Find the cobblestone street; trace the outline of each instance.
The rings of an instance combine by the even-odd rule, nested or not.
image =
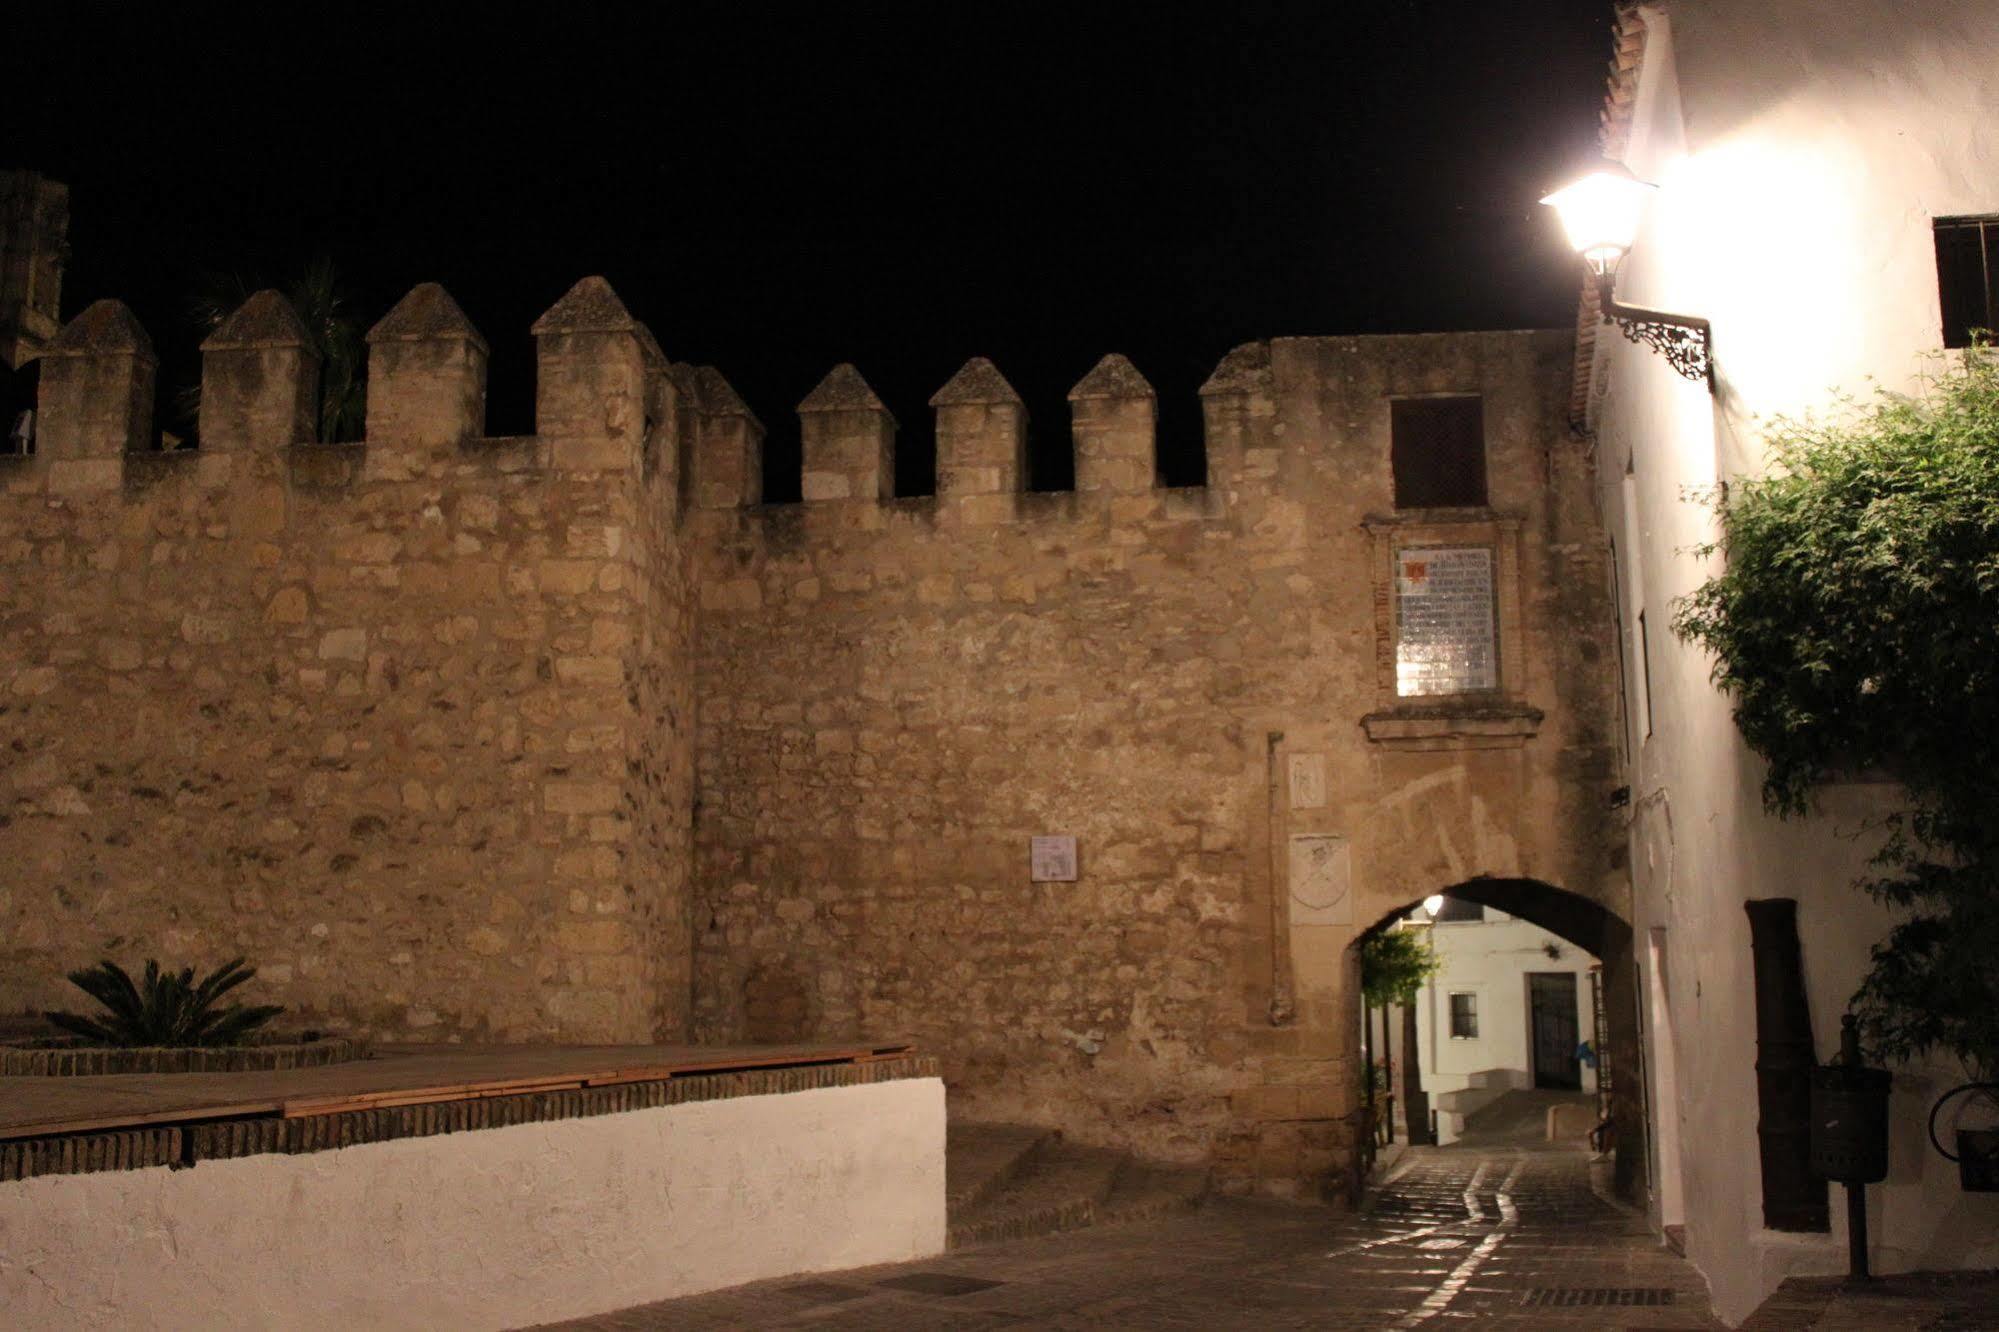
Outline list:
[[[1005,1324],[1058,1328],[1111,1327],[1400,1329],[1428,1327],[1650,1329],[1717,1327],[1695,1270],[1660,1246],[1636,1214],[1608,1202],[1591,1188],[1589,1158],[1574,1149],[1413,1149],[1392,1168],[1371,1209],[1359,1215],[1238,1199],[1214,1199],[1197,1212],[1151,1223],[1074,1232],[962,1250],[917,1263],[769,1282],[633,1309],[562,1326],[588,1330],[733,1327],[966,1328]]]

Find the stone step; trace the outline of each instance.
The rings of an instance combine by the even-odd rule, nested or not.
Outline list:
[[[1466,1088],[1438,1093],[1433,1096],[1432,1102],[1438,1109],[1452,1112],[1468,1118],[1507,1095],[1509,1088],[1486,1086],[1471,1086]]]
[[[950,1221],[949,1247],[1045,1234],[1092,1224],[1097,1206],[1109,1196],[1125,1156],[1120,1152],[1056,1143],[1041,1151],[1030,1169],[1005,1184],[982,1203]]]
[[[1168,1215],[1191,1210],[1199,1205],[1209,1190],[1209,1172],[1205,1169],[1146,1164],[1130,1160],[1119,1174],[1111,1194],[1097,1210],[1096,1224],[1107,1225],[1153,1220]]]
[[[1207,1190],[1207,1171],[1140,1164],[1118,1151],[1076,1146],[1057,1141],[1036,1149],[1021,1172],[974,1205],[951,1211],[949,1242],[952,1249],[1097,1225],[1147,1220],[1196,1206]]]
[[[1002,1124],[962,1123],[951,1121],[947,1127],[947,1213],[955,1218],[978,1206],[1032,1165],[1037,1156],[1060,1139],[1056,1131],[1040,1127]]]

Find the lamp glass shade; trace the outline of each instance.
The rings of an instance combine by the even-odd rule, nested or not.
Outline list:
[[[1631,247],[1637,231],[1645,198],[1656,187],[1640,180],[1620,165],[1607,163],[1539,201],[1555,209],[1573,248],[1599,273],[1606,272]]]
[[[1433,919],[1442,911],[1445,900],[1444,896],[1439,894],[1427,897],[1422,904],[1426,913]]]

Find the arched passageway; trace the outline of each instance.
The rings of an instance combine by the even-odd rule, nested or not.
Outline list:
[[[1635,965],[1630,924],[1597,901],[1535,879],[1481,877],[1436,887],[1436,894],[1490,908],[1533,924],[1594,956],[1602,966],[1602,1000],[1606,1031],[1605,1047],[1599,1051],[1601,1074],[1608,1079],[1615,1189],[1621,1196],[1634,1197],[1644,1185],[1646,1159]],[[1384,914],[1355,939],[1355,957],[1364,941],[1407,917],[1420,898]]]

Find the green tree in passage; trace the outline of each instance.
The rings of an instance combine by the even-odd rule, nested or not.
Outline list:
[[[1415,1000],[1424,983],[1442,967],[1426,931],[1395,926],[1377,931],[1362,942],[1360,962],[1362,996],[1368,1009],[1399,1003],[1403,1011],[1403,1089],[1405,1116],[1411,1143],[1428,1140],[1427,1099],[1421,1087],[1420,1064],[1416,1057],[1418,1035]],[[1371,1069],[1366,1091],[1371,1103],[1376,1081]]]

